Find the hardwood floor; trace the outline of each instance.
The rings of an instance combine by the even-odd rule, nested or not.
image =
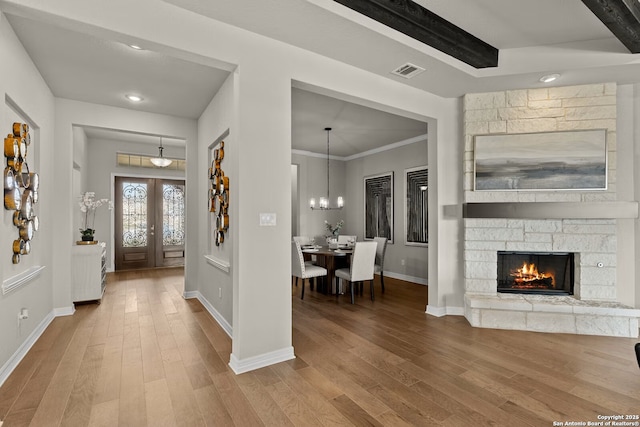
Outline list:
[[[598,415],[640,415],[640,374],[633,351],[634,339],[478,329],[470,327],[462,316],[436,318],[425,314],[427,287],[385,278],[386,292],[383,296],[376,280],[376,302],[371,302],[366,294],[351,305],[346,295],[337,299],[307,289],[304,300],[299,299],[300,286],[292,287],[293,315],[293,342],[297,359],[237,376],[228,367],[232,341],[196,300],[182,299],[183,273],[181,268],[111,274],[103,304],[79,305],[74,316],[56,318],[0,389],[0,418],[6,426],[201,426],[287,426],[365,425],[414,426],[552,426],[554,421],[598,421]]]

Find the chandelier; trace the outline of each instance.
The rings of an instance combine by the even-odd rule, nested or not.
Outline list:
[[[330,197],[329,196],[330,183],[329,162],[329,148],[330,132],[333,128],[328,127],[324,129],[327,133],[327,192],[326,197],[319,197],[319,206],[316,206],[316,202],[315,198],[311,198],[309,201],[310,208],[313,210],[333,210],[342,209],[344,205],[344,201],[342,195],[337,198],[337,207],[330,207],[329,204]]]
[[[150,159],[151,163],[158,167],[164,167],[162,168],[169,166],[172,162],[172,160],[164,157],[163,156],[162,136],[160,136],[160,141],[159,152],[159,156]]]

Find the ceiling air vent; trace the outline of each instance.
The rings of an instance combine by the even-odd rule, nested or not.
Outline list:
[[[407,63],[392,71],[392,73],[401,77],[409,79],[423,72],[425,69],[416,65],[409,63]]]

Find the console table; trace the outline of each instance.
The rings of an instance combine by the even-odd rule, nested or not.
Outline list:
[[[106,283],[106,242],[100,242],[94,245],[76,245],[72,246],[71,259],[72,257],[71,268],[72,289],[71,290],[73,302],[88,301],[96,300],[100,302],[104,292]]]

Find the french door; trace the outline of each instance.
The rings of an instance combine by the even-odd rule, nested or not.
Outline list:
[[[185,184],[183,180],[122,177],[115,177],[115,270],[122,270],[172,266],[184,265],[185,211]]]

